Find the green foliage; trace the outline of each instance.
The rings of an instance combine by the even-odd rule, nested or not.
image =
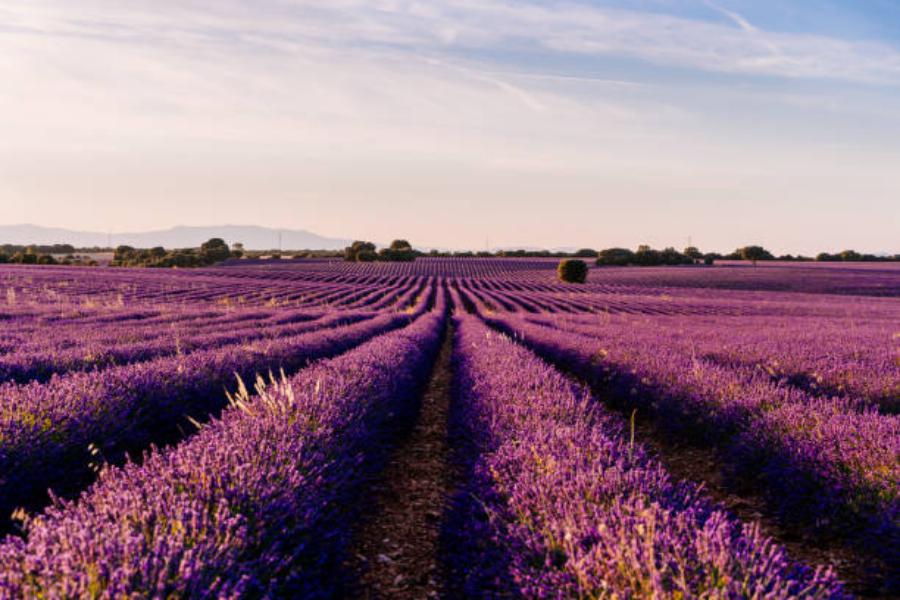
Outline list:
[[[758,261],[763,260],[774,260],[775,257],[766,249],[757,245],[752,245],[736,249],[734,255],[740,260],[751,260],[754,264]]]
[[[606,266],[625,266],[629,265],[642,266],[685,265],[695,264],[695,259],[672,248],[668,247],[660,251],[653,249],[647,245],[641,245],[636,252],[621,248],[611,248],[600,251],[597,261],[597,265]],[[696,255],[703,257],[697,250]]]
[[[37,264],[37,255],[26,251],[27,252],[18,252],[11,257],[10,262],[14,263],[25,264]]]
[[[684,249],[683,254],[689,257],[694,260],[698,260],[704,257],[703,253],[695,246],[689,246]]]
[[[596,250],[591,249],[587,248],[583,248],[576,251],[573,255],[574,257],[585,258],[597,258],[599,254]]]
[[[393,241],[388,248],[383,248],[380,252],[376,252],[376,248],[373,243],[365,241],[354,241],[352,245],[348,247],[344,250],[344,260],[352,262],[373,262],[377,260],[392,262],[412,262],[421,254],[414,250],[408,241],[401,239]]]
[[[890,257],[881,257],[870,254],[862,254],[852,250],[845,250],[836,254],[831,254],[824,252],[817,255],[815,261],[836,262],[876,262],[893,260],[897,260],[898,256]]]
[[[607,266],[625,266],[634,263],[634,252],[624,248],[609,248],[599,252],[596,264]]]
[[[165,268],[193,268],[207,266],[223,261],[231,257],[231,251],[225,242],[220,238],[212,238],[201,245],[199,249],[187,249],[167,250],[160,246],[147,249],[138,249],[125,245],[121,245],[116,248],[110,266],[146,267]]]
[[[0,246],[0,253],[4,254],[9,257],[17,253],[46,254],[73,254],[77,251],[71,244],[33,245],[27,245],[4,244]]]
[[[204,260],[211,264],[223,261],[230,257],[230,249],[223,239],[219,238],[211,238],[200,246],[200,253]]]
[[[363,241],[354,241],[349,247],[345,248],[344,255],[344,260],[351,262],[359,262],[362,260],[367,261],[370,254],[374,255],[376,251],[374,243]],[[360,255],[365,255],[367,259],[361,259]]]
[[[558,276],[561,281],[571,283],[585,283],[588,273],[588,266],[584,261],[576,259],[567,259],[560,262],[557,269]]]
[[[672,247],[668,247],[660,252],[660,256],[661,264],[666,265],[689,265],[694,264],[694,259],[691,257],[679,252]]]
[[[378,255],[379,260],[394,262],[412,262],[417,258],[418,254],[406,240],[399,239],[393,241],[388,248],[382,249]]]

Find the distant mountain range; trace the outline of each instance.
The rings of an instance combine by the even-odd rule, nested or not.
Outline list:
[[[311,249],[341,249],[350,244],[352,240],[325,237],[305,230],[278,229],[256,226],[225,225],[221,226],[179,226],[161,230],[126,233],[108,233],[80,231],[24,224],[20,225],[0,225],[0,244],[29,245],[71,244],[77,247],[102,247],[124,245],[139,247],[162,246],[166,248],[179,248],[196,247],[210,238],[217,237],[224,239],[229,244],[237,242],[243,243],[246,249],[257,250],[276,249],[280,247],[286,250]]]

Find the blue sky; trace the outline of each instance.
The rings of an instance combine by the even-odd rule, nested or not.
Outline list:
[[[835,249],[900,252],[900,3],[889,1],[677,1],[333,0],[327,3],[299,0],[36,0],[0,3],[0,220],[123,232],[183,224],[240,223],[311,229],[323,234],[385,240],[401,236],[420,244],[454,247],[493,245],[585,246],[683,245],[689,236],[702,248],[723,250],[760,242],[782,253]]]

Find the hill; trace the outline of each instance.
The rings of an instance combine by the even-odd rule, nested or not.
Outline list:
[[[209,238],[220,237],[229,243],[240,242],[248,249],[273,249],[279,247],[279,232],[281,236],[281,247],[285,249],[340,249],[350,244],[350,240],[325,237],[305,230],[277,229],[258,226],[225,225],[219,226],[178,226],[162,230],[105,234],[101,232],[80,231],[27,224],[17,225],[0,225],[0,244],[71,244],[77,247],[101,247],[123,245],[139,247],[163,246],[169,248],[197,247]]]

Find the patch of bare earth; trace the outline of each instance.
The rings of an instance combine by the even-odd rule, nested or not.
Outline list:
[[[423,397],[419,415],[411,432],[403,438],[391,454],[390,461],[381,476],[374,483],[370,509],[355,534],[348,567],[359,574],[358,589],[352,591],[354,597],[370,599],[388,598],[401,600],[435,598],[439,596],[442,584],[438,556],[441,519],[452,489],[452,470],[450,464],[447,424],[451,392],[451,353],[452,331],[448,331],[429,383]]]

